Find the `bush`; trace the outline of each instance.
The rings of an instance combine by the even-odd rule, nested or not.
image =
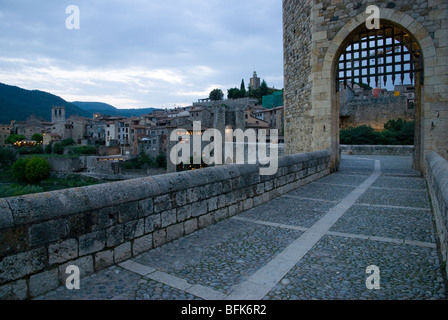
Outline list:
[[[61,155],[64,153],[64,146],[60,143],[55,143],[53,147],[53,153]]]
[[[22,185],[13,184],[11,185],[0,186],[0,198],[7,197],[13,197],[28,194],[36,193],[40,193],[44,191],[44,190],[41,186],[31,185],[22,186]]]
[[[156,157],[155,162],[157,167],[160,168],[166,168],[167,166],[167,160],[166,155],[162,154],[160,154]]]
[[[19,158],[19,159],[15,161],[11,167],[11,168],[14,178],[18,180],[19,181],[27,181],[25,172],[27,163],[28,163],[29,159],[25,158]]]
[[[44,150],[46,154],[51,154],[53,150],[53,149],[51,144],[49,144],[45,146]]]
[[[44,152],[43,147],[41,145],[37,145],[31,148],[31,153],[34,154],[43,154]]]
[[[31,182],[39,182],[43,180],[44,180],[50,176],[50,166],[48,160],[38,157],[34,157],[30,159],[26,165],[25,170],[25,174],[26,180],[30,181]]]
[[[350,145],[373,145],[377,144],[380,139],[380,133],[376,132],[370,126],[362,125],[364,126],[354,127],[340,131],[340,143]]]
[[[16,156],[14,151],[12,149],[8,148],[0,148],[0,166],[10,166],[13,162],[14,164],[15,158]]]
[[[95,146],[80,146],[73,149],[74,153],[78,154],[87,155],[91,155],[96,153],[96,149]]]
[[[384,130],[380,132],[376,132],[369,126],[364,125],[358,127],[354,127],[340,131],[340,143],[350,145],[414,145],[414,122],[409,122],[402,119],[390,120],[384,126]]]
[[[32,182],[34,183],[39,182],[49,177],[50,173],[50,167],[49,163],[46,159],[38,157],[34,157],[30,159],[28,158],[21,158],[14,162],[11,168],[13,175],[18,181],[27,182]]]
[[[31,140],[36,141],[41,143],[43,140],[43,135],[38,133],[36,133],[32,135]]]
[[[71,138],[68,138],[63,140],[60,143],[63,147],[75,145],[75,141]]]

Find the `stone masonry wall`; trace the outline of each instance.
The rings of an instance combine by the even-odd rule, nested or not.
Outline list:
[[[416,103],[417,120],[421,127],[418,131],[419,137],[416,155],[419,159],[418,163],[424,166],[424,155],[435,150],[443,157],[448,159],[448,80],[448,4],[446,0],[417,0],[413,1],[403,0],[367,0],[363,1],[341,0],[283,0],[284,55],[285,141],[287,154],[328,149],[332,151],[332,165],[337,166],[339,150],[339,133],[338,122],[339,114],[336,89],[336,68],[339,55],[359,29],[363,29],[369,16],[366,12],[367,5],[379,6],[381,23],[398,27],[410,33],[419,44],[423,53],[424,67],[424,84],[416,92],[416,96],[420,97]]]
[[[385,155],[406,156],[412,156],[414,152],[414,146],[400,145],[342,145],[341,144],[340,149],[341,154],[348,155]]]
[[[0,299],[26,299],[38,296],[65,283],[67,266],[76,265],[80,268],[81,277],[123,261],[226,218],[259,205],[328,174],[330,157],[330,151],[318,151],[313,153],[290,155],[279,158],[278,172],[271,176],[259,176],[259,165],[230,165],[162,175],[79,188],[0,199]]]
[[[284,44],[285,48],[284,53],[284,70],[285,86],[284,95],[285,147],[285,153],[292,154],[299,152],[308,152],[312,150],[312,143],[313,121],[309,117],[312,107],[311,99],[312,83],[310,76],[312,71],[311,64],[311,43],[312,39],[310,14],[311,14],[311,1],[307,1],[301,0],[293,1],[283,0],[283,6]]]
[[[435,219],[436,229],[439,241],[442,258],[445,264],[445,274],[448,274],[448,268],[447,264],[448,254],[448,161],[435,152],[431,152],[426,159],[427,163],[426,167],[427,171],[427,182],[431,198]]]

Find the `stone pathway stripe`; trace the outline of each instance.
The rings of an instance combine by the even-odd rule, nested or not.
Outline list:
[[[369,177],[359,186],[343,199],[325,215],[296,240],[292,243],[266,265],[260,269],[239,286],[235,291],[225,298],[229,300],[262,300],[274,286],[277,283],[302,259],[308,252],[330,229],[337,221],[366,191],[381,175],[381,162],[375,159],[374,173]]]
[[[155,269],[132,260],[127,260],[127,261],[120,263],[119,266],[127,270],[135,273],[150,279],[172,287],[189,293],[206,300],[222,300],[225,298],[225,294],[204,286],[197,284],[192,285],[185,280],[180,278],[161,271]]]
[[[307,200],[323,202],[333,203],[337,203],[340,201],[337,201],[321,199],[306,197],[297,196],[289,195],[283,195],[280,197],[289,198],[303,200]]]
[[[327,235],[343,237],[348,238],[356,238],[360,239],[376,241],[401,244],[416,246],[431,248],[437,248],[437,245],[434,243],[418,241],[402,239],[393,238],[385,237],[373,236],[358,234],[353,234],[341,232],[329,231],[328,230]],[[279,228],[286,229],[296,230],[306,232],[309,228],[297,226],[275,223],[268,222],[260,220],[242,217],[233,217],[230,219],[235,220],[249,222],[262,225],[266,225]]]
[[[382,208],[401,209],[412,210],[427,211],[431,212],[431,208],[413,207],[402,206],[384,205],[373,204],[363,203],[357,203],[353,205],[356,206],[360,206],[375,207]]]

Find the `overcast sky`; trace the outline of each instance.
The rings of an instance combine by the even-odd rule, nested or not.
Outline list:
[[[277,0],[66,0],[0,0],[0,82],[28,89],[36,89],[50,92],[70,101],[95,101],[109,103],[119,108],[142,107],[169,107],[189,105],[201,98],[206,98],[212,89],[219,88],[226,94],[228,88],[239,87],[243,78],[247,86],[254,70],[269,86],[282,89],[283,83],[282,1]],[[66,26],[66,20],[72,15],[65,10],[70,4],[79,7],[80,29],[69,30]]]

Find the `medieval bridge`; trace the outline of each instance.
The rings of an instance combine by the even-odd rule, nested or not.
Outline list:
[[[284,0],[285,122],[286,156],[279,158],[277,174],[260,177],[258,165],[228,165],[75,189],[0,199],[0,299],[283,299],[446,299],[448,178],[448,6],[444,0],[412,1]],[[416,140],[414,156],[341,155],[339,151],[338,83],[355,78],[360,82],[382,80],[387,82],[402,77],[414,79],[416,88]],[[363,59],[364,47],[372,38],[377,45],[399,47],[390,58],[403,65],[401,69],[391,68],[387,59],[372,66]],[[381,21],[379,29],[371,30],[366,28],[367,4],[379,6]],[[66,287],[68,266],[76,266],[81,272],[80,288],[71,290]],[[395,52],[407,53],[408,59],[396,57]]]

